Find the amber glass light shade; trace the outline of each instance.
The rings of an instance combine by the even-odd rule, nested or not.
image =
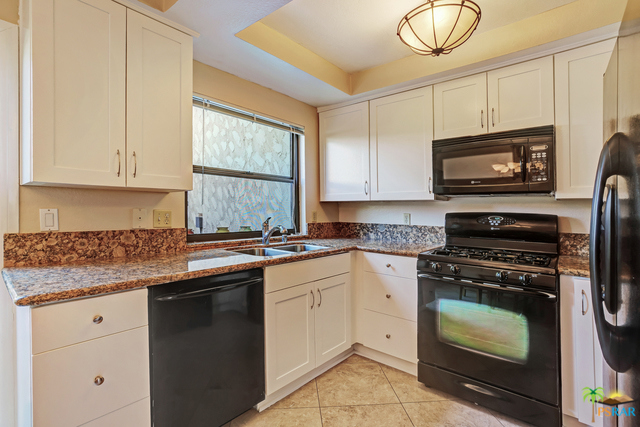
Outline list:
[[[410,47],[413,52],[420,55],[438,56],[442,54],[447,54],[467,40],[477,27],[481,17],[480,7],[471,0],[429,0],[428,2],[414,9],[402,18],[398,26],[397,33],[403,43]]]

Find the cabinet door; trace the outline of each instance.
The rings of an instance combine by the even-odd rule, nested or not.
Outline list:
[[[192,37],[132,10],[127,10],[127,187],[173,190],[192,190]]]
[[[482,134],[487,132],[487,97],[486,72],[475,75],[434,85],[434,130],[436,139]]]
[[[432,200],[434,197],[432,189],[432,159],[433,117],[432,86],[410,91],[370,101],[370,138],[369,142],[371,185],[371,200]]]
[[[554,105],[553,58],[550,56],[540,59],[526,62],[488,72],[487,76],[488,88],[488,118],[489,132],[500,131],[554,124]]]
[[[344,274],[311,283],[316,292],[315,332],[316,366],[323,364],[351,347],[351,333],[350,274]]]
[[[613,39],[555,55],[555,80],[557,183],[556,199],[580,198],[589,199],[593,196],[593,187],[599,158],[603,143],[603,75],[606,69],[615,43]]]
[[[23,80],[32,84],[23,86],[23,110],[22,183],[68,185],[125,186],[125,74],[126,46],[126,8],[109,0],[32,0],[31,5],[31,38],[26,40],[26,49],[31,44],[31,69],[27,64],[23,71]]]
[[[365,102],[319,113],[320,172],[321,201],[345,201],[370,200],[369,159],[369,102]]]
[[[594,321],[591,299],[590,280],[582,278],[573,278],[574,286],[574,346],[575,354],[574,358],[575,364],[575,391],[577,399],[577,413],[579,421],[590,426],[602,426],[602,417],[594,416],[594,406],[588,399],[584,400],[582,396],[583,387],[595,388],[599,386],[600,378],[596,378],[596,351],[600,352],[599,343],[594,340],[595,336]]]
[[[266,393],[270,394],[312,370],[316,366],[315,353],[315,308],[318,297],[310,284],[304,284],[265,295],[265,301]]]

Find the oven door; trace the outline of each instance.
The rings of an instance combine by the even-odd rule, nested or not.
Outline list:
[[[434,194],[449,195],[484,194],[529,192],[529,183],[527,177],[527,143],[516,143],[510,139],[504,141],[493,141],[489,144],[483,143],[462,144],[452,146],[434,147],[433,152],[434,186]]]
[[[440,277],[418,273],[418,356],[420,361],[501,388],[554,405],[559,403],[559,384],[558,303],[556,294],[539,291]]]

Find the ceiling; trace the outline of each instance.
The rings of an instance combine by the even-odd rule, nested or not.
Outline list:
[[[409,48],[400,41],[396,34],[397,27],[400,20],[406,13],[424,3],[424,0],[321,0],[293,0],[261,20],[262,23],[283,34],[295,42],[318,54],[348,73],[360,71],[413,55]],[[569,3],[576,0],[475,0],[481,8],[482,16],[475,34],[503,26]]]
[[[274,90],[314,106],[320,106],[347,101],[352,98],[352,94],[370,91],[371,87],[364,85],[361,91],[348,90],[315,72],[315,68],[326,68],[351,86],[355,75],[365,73],[373,67],[377,70],[391,64],[401,65],[403,61],[414,60],[415,55],[397,38],[396,29],[398,22],[409,10],[422,4],[423,0],[181,0],[161,15],[202,34],[194,42],[194,59],[203,63]],[[602,4],[596,0],[476,0],[482,10],[482,18],[476,32],[466,44],[469,53],[474,38],[481,40],[479,35],[572,3]],[[261,45],[265,30],[285,42],[276,50]],[[252,44],[240,38],[240,33],[253,28],[259,29]],[[459,52],[455,51],[446,58],[420,57],[420,60],[440,61],[443,65]],[[299,59],[306,55],[313,59],[302,66]],[[463,55],[474,56],[465,52],[462,45],[457,60]],[[396,84],[408,81],[410,77],[396,79]],[[379,89],[392,83],[376,84]],[[138,3],[143,7],[157,13],[151,7]]]

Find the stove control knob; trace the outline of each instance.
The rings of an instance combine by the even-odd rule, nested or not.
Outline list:
[[[441,265],[438,263],[432,263],[431,265],[431,269],[435,272],[440,272],[441,270]]]
[[[520,282],[525,285],[529,285],[532,283],[532,279],[531,275],[527,274],[522,274],[524,275],[519,276]]]
[[[454,275],[458,275],[460,272],[460,268],[456,265],[451,265],[450,268],[450,272]]]
[[[499,281],[502,282],[506,281],[508,278],[508,273],[505,271],[500,271],[496,273],[496,276]]]

